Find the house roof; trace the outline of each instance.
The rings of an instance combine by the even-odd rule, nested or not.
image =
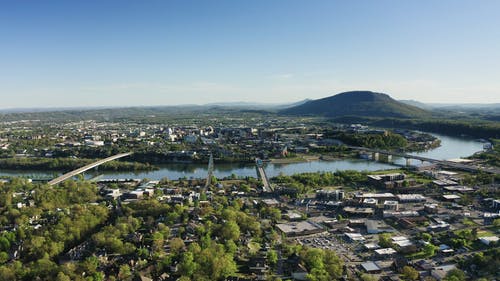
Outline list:
[[[361,265],[364,270],[368,272],[378,271],[382,269],[374,262],[370,261],[368,262],[362,263]]]

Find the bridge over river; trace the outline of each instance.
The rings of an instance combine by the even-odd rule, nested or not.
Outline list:
[[[262,180],[264,193],[265,192],[272,192],[273,190],[272,186],[270,184],[269,180],[265,171],[263,167],[263,163],[261,159],[257,158],[256,159],[256,166],[258,177]]]
[[[402,152],[392,151],[362,147],[354,146],[347,146],[348,148],[361,151],[371,152],[377,154],[381,154],[391,156],[401,157],[406,159],[408,165],[410,159],[421,160],[419,161],[432,163],[451,168],[473,172],[477,172],[481,171],[493,174],[500,174],[500,169],[492,167],[480,167],[468,164],[458,163],[453,161],[447,160],[443,160],[426,157],[419,156],[406,153]]]
[[[48,184],[52,186],[57,184],[74,176],[96,167],[104,163],[124,157],[131,155],[134,152],[129,152],[127,153],[123,153],[112,156],[95,162],[67,173],[48,182]]]

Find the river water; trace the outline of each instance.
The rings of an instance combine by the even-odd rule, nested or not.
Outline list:
[[[390,164],[359,159],[342,159],[344,160],[326,161],[321,160],[301,163],[281,164],[266,163],[265,170],[269,177],[274,177],[282,173],[286,175],[305,172],[348,170],[371,171],[394,168],[398,166]],[[188,178],[205,178],[207,175],[207,165],[193,164],[168,164],[160,166],[160,170],[134,173],[135,172],[109,172],[89,171],[85,173],[85,178],[90,178],[100,175],[102,179],[114,179],[147,178],[155,180],[161,179],[165,177],[172,180],[185,177]],[[424,152],[416,153],[412,153],[422,156],[441,160],[457,158],[469,156],[482,149],[483,143],[473,139],[462,138],[433,134],[441,140],[441,146],[435,149]],[[256,177],[256,170],[253,164],[230,163],[232,164],[215,164],[214,171],[214,175],[219,178],[231,176],[233,174],[239,177],[245,177],[247,176]],[[40,171],[13,171],[1,170],[0,175],[13,176],[23,176],[39,178],[42,177],[53,177],[59,174],[50,172]],[[394,163],[401,165],[406,164],[404,159],[393,158]],[[419,164],[418,161],[413,160],[412,164]]]

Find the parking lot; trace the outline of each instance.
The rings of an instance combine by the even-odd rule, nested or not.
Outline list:
[[[305,246],[310,247],[317,248],[326,249],[334,251],[342,258],[347,262],[362,262],[361,258],[356,253],[360,249],[360,245],[357,243],[349,243],[345,241],[342,237],[338,235],[328,234],[322,234],[320,235],[312,236],[295,238],[294,240],[298,243]]]

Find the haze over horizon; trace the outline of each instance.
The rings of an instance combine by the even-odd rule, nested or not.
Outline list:
[[[287,103],[307,99],[317,99],[352,90],[367,90],[385,93],[398,100],[404,99],[430,103],[500,103],[500,34],[499,1],[421,1],[415,2],[377,1],[360,3],[329,1],[213,1],[156,1],[140,2],[112,0],[108,1],[0,1],[0,35],[3,39],[0,48],[0,87],[1,108],[117,106],[199,104],[226,102]]]

